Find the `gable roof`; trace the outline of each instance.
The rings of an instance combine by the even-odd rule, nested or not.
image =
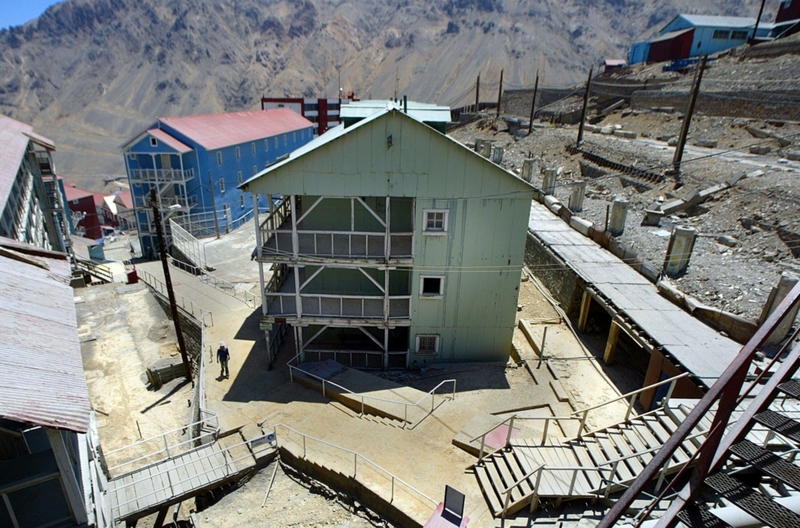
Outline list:
[[[191,147],[178,140],[159,128],[152,128],[145,132],[158,140],[182,154],[193,150]]]
[[[510,192],[534,192],[531,185],[448,136],[437,131],[413,116],[402,112],[402,104],[389,101],[383,110],[376,112],[346,128],[343,124],[337,126],[291,153],[283,159],[265,169],[241,184],[239,188],[252,191],[251,187],[259,187],[268,178],[279,173],[286,178],[287,166],[298,165],[297,172],[306,170],[302,166],[307,159],[309,164],[320,163],[320,158],[325,158],[328,150],[337,156],[347,157],[349,161],[356,165],[365,156],[372,155],[360,152],[351,156],[338,150],[345,148],[344,142],[351,137],[359,135],[360,131],[383,119],[389,120],[396,118],[413,123],[414,130],[429,133],[429,143],[439,142],[430,149],[452,149],[463,156],[464,162],[468,159],[482,168],[490,166],[493,173],[515,190]],[[394,170],[399,166],[396,160],[385,162],[386,166],[378,173],[385,175],[372,186],[379,195],[385,194],[380,189],[392,187],[391,178],[386,178],[386,172],[399,177],[406,175],[423,179],[427,175],[411,169]],[[338,174],[329,169],[329,173],[305,173],[310,177],[327,180]],[[374,171],[357,171],[351,165],[349,173],[368,179],[374,175]],[[448,196],[461,197],[458,187],[448,188]],[[345,197],[353,189],[341,187],[336,191]],[[412,148],[406,160],[422,157]],[[396,132],[398,141],[405,130],[401,128]],[[486,185],[498,189],[499,185]],[[414,164],[409,161],[401,165]],[[328,167],[332,166],[335,162],[329,162]],[[420,138],[420,142],[425,142],[425,138]],[[387,144],[387,152],[392,147]],[[370,140],[374,142],[374,133]],[[430,156],[440,158],[438,151],[436,156]],[[303,187],[299,182],[296,187]],[[421,145],[414,143],[413,147]]]
[[[751,28],[755,26],[756,22],[756,18],[747,17],[725,16],[688,14],[679,14],[660,30],[662,32],[668,27],[672,25],[677,19],[681,18],[685,20],[694,27],[707,27],[730,28]]]
[[[312,123],[289,108],[274,109],[243,112],[160,118],[159,123],[175,130],[208,150],[222,148],[271,137],[280,134],[311,127]]]
[[[78,200],[85,197],[90,196],[94,196],[92,192],[88,191],[78,188],[76,184],[72,182],[69,182],[64,185],[64,192],[65,196],[68,201]]]
[[[80,432],[87,432],[91,408],[82,361],[73,292],[70,286],[71,267],[66,255],[48,252],[8,239],[0,238],[0,308],[0,365],[3,375],[0,379],[0,417],[15,421]]]

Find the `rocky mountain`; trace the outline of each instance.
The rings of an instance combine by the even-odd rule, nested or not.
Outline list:
[[[258,108],[260,96],[335,96],[341,77],[341,87],[362,97],[387,98],[396,93],[420,101],[458,106],[473,101],[475,77],[481,73],[483,101],[495,98],[501,68],[506,89],[532,85],[537,69],[545,85],[581,83],[589,67],[607,57],[624,58],[631,41],[649,37],[679,12],[756,16],[758,0],[704,0],[701,6],[687,0],[141,0],[66,0],[48,9],[40,18],[24,25],[0,31],[0,112],[31,123],[58,143],[58,171],[93,189],[102,189],[102,176],[125,173],[119,146],[159,116],[240,110]]]

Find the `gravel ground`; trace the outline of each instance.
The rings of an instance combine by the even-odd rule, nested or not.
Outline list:
[[[800,150],[800,124],[695,115],[693,121],[681,173],[682,187],[676,188],[674,177],[654,185],[607,171],[607,177],[582,178],[579,155],[570,155],[564,147],[575,142],[578,127],[536,128],[531,136],[519,138],[508,133],[505,120],[488,117],[453,131],[450,135],[461,142],[472,143],[476,138],[493,139],[494,145],[505,147],[502,166],[519,174],[525,158],[536,158],[538,167],[560,167],[563,171],[554,195],[568,204],[572,181],[588,180],[586,199],[580,215],[602,226],[605,221],[606,209],[617,195],[630,201],[626,229],[618,239],[657,269],[662,267],[672,226],[693,226],[699,234],[688,270],[675,280],[679,289],[709,305],[754,319],[758,318],[768,294],[784,271],[800,272],[800,163],[781,159],[790,150]],[[585,134],[584,148],[614,161],[662,173],[671,166],[673,151],[663,139],[679,133],[682,122],[678,114],[635,112],[620,109],[599,122],[601,126],[616,125],[639,134],[640,139],[630,140],[593,133]],[[641,226],[645,209],[656,203],[684,197],[693,189],[705,189],[738,174],[751,174],[733,188],[720,192],[699,207],[662,219],[660,226]],[[792,145],[783,148],[776,138],[758,139],[746,130],[748,126],[791,138]],[[778,58],[769,63],[770,69],[800,68],[800,57]],[[772,151],[766,156],[750,155],[748,147],[755,144],[770,146]],[[717,150],[694,146],[699,139],[718,141]],[[718,243],[717,237],[730,236],[733,247]],[[534,171],[533,184],[539,187],[542,183],[539,171]]]

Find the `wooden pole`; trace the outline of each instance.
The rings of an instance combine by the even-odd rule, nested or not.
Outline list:
[[[683,121],[680,137],[673,159],[673,170],[678,178],[680,174],[680,167],[687,137],[699,89],[707,59],[707,55],[703,57],[699,67],[695,75],[694,85]]]
[[[478,74],[476,83],[475,96],[475,113],[479,113],[479,104],[480,82],[480,74]]]
[[[535,106],[538,88],[539,74],[537,69],[534,90],[532,101],[529,126],[528,131],[530,135],[532,132],[532,127],[534,119],[535,111]]]
[[[210,170],[208,174],[209,187],[212,204],[212,213],[215,230],[216,238],[219,239],[220,237],[220,233],[215,202],[214,185],[212,178]]]
[[[753,30],[753,34],[749,40],[749,44],[752,45],[755,40],[757,31],[763,12],[765,5],[766,0],[762,0],[758,15],[756,19],[756,22]]]
[[[586,85],[583,101],[581,117],[578,134],[576,145],[578,148],[581,145],[583,137],[585,119],[588,101],[590,90],[593,71],[593,66],[590,70]]]
[[[503,80],[503,74],[504,72],[501,68],[500,81],[498,94],[497,107],[496,116],[499,117],[502,100]]]
[[[168,262],[166,243],[164,234],[156,189],[152,187],[150,195],[152,208],[155,221],[164,276],[173,321],[187,381],[192,382],[192,369],[189,360],[182,330],[178,309],[172,284]]]

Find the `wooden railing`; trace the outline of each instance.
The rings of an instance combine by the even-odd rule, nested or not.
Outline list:
[[[384,296],[318,294],[301,294],[302,310],[303,316],[338,317],[369,319],[382,319],[384,315],[383,306]],[[289,292],[267,292],[267,314],[273,316],[292,316],[297,315],[296,294]],[[389,319],[406,319],[410,317],[411,296],[389,296],[390,306]]]

